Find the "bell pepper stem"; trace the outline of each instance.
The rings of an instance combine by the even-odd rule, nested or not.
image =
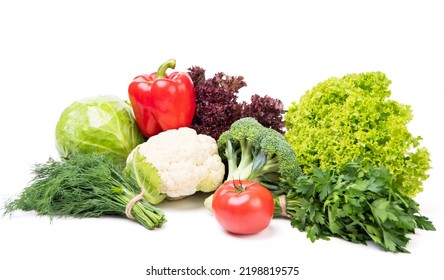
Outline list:
[[[157,78],[164,78],[165,76],[166,70],[169,68],[174,69],[176,65],[176,60],[174,59],[170,59],[161,65],[158,69],[157,74]]]

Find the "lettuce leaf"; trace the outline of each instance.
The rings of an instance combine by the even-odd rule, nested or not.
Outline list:
[[[318,84],[304,94],[298,102],[293,102],[284,117],[287,129],[286,138],[297,154],[299,162],[305,173],[311,174],[315,166],[322,169],[339,168],[348,162],[358,159],[364,164],[383,165],[393,174],[394,186],[403,194],[412,197],[422,191],[422,184],[428,177],[427,172],[430,168],[430,155],[427,148],[420,146],[421,136],[412,136],[407,127],[413,116],[411,107],[389,99],[391,92],[388,87],[392,83],[383,72],[368,72],[357,74],[349,74],[340,78],[332,77]]]

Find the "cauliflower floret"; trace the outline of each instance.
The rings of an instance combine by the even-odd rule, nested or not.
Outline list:
[[[163,183],[159,191],[171,199],[176,199],[191,195],[198,191],[207,192],[213,191],[222,183],[225,173],[225,167],[218,153],[218,147],[215,139],[207,135],[197,134],[195,130],[187,127],[182,128],[167,130],[149,138],[145,143],[139,145],[137,148],[141,156],[145,157],[144,161],[151,163],[157,169],[158,173],[161,178]],[[133,152],[128,158],[128,161],[132,160]]]

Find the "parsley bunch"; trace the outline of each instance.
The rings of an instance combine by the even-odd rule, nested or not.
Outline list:
[[[318,239],[329,239],[329,237],[338,237],[356,243],[366,244],[367,241],[372,241],[381,246],[387,251],[408,253],[406,246],[409,240],[407,235],[415,233],[416,228],[427,230],[435,230],[434,226],[428,218],[419,214],[419,205],[411,198],[401,193],[392,187],[393,177],[385,167],[373,167],[365,168],[358,162],[348,162],[339,173],[332,169],[322,170],[315,167],[312,175],[304,175],[298,178],[296,182],[286,196],[286,213],[291,219],[291,225],[301,231],[307,232],[307,237],[313,242]],[[282,215],[282,207],[275,207],[275,215]],[[275,205],[280,206],[276,201]]]

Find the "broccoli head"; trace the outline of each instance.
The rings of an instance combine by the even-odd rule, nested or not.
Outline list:
[[[228,169],[226,180],[249,180],[256,181],[273,191],[285,190],[288,185],[295,181],[300,176],[302,172],[295,152],[282,134],[273,129],[264,127],[257,121],[253,118],[247,117],[236,121],[231,125],[230,129],[222,133],[217,141],[220,157],[227,163]]]

